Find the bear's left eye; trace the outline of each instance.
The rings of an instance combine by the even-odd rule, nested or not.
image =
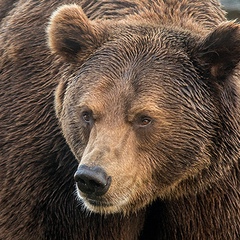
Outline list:
[[[152,123],[152,118],[148,116],[140,116],[138,120],[138,125],[141,127],[145,127]]]

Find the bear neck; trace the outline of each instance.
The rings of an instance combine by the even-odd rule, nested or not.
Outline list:
[[[239,230],[240,222],[240,190],[236,192],[236,189],[240,189],[239,172],[238,170],[232,170],[231,173],[224,180],[212,185],[202,192],[195,195],[181,197],[181,198],[169,200],[158,200],[151,205],[148,210],[146,219],[147,225],[143,234],[143,239],[148,235],[148,239],[166,239],[176,240],[179,239],[197,239],[201,240],[208,239],[240,239],[240,234]],[[158,232],[158,236],[150,235],[157,232]]]

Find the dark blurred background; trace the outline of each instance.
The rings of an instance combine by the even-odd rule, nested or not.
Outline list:
[[[237,19],[239,23],[240,19],[240,0],[220,0],[220,1],[222,4],[224,8],[228,13],[228,18],[231,19]]]

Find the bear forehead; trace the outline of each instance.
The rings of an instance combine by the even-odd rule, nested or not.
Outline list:
[[[168,98],[168,92],[172,92],[173,88],[177,89],[182,85],[186,85],[185,81],[196,78],[196,72],[190,60],[186,48],[190,45],[186,43],[187,38],[189,42],[188,32],[181,32],[170,29],[150,27],[146,28],[138,27],[129,27],[121,29],[121,33],[109,40],[93,53],[90,57],[81,67],[74,80],[70,85],[71,91],[75,93],[70,95],[74,105],[83,106],[87,106],[92,109],[96,109],[95,112],[107,110],[109,106],[113,106],[124,109],[132,109],[134,113],[146,110],[159,113],[161,104]],[[180,95],[178,89],[175,96]]]
[[[71,94],[70,98],[72,103],[82,109],[89,108],[97,114],[97,112],[101,112],[108,111],[109,107],[117,109],[123,108],[129,112],[152,111],[152,112],[159,111],[159,101],[166,97],[165,94],[164,89],[157,85],[154,87],[148,84],[145,86],[136,86],[131,80],[116,79],[106,78],[99,76],[96,82],[80,89],[75,94]],[[75,86],[71,86],[68,91],[71,93],[75,90]],[[82,79],[80,79],[79,83],[82,83]]]
[[[89,59],[81,66],[80,75],[87,76],[88,81],[96,83],[98,81],[99,77],[104,78],[116,79],[118,81],[133,81],[135,86],[145,84],[146,80],[151,81],[153,86],[156,84],[156,79],[162,78],[171,78],[182,73],[187,68],[189,73],[192,69],[194,71],[189,55],[192,46],[196,41],[193,37],[189,37],[190,33],[166,28],[156,27],[127,26],[107,41],[91,55]]]
[[[116,59],[118,62],[123,64],[127,62],[134,61],[138,62],[142,61],[145,65],[145,61],[152,60],[156,62],[157,59],[164,59],[173,57],[175,59],[179,58],[188,51],[191,46],[194,39],[189,32],[179,31],[180,30],[169,29],[165,27],[152,27],[130,26],[126,26],[119,30],[94,53],[102,62],[108,58],[109,58],[109,61]]]
[[[93,76],[97,79],[86,86],[82,83],[89,80],[81,77],[77,80],[80,87],[76,89],[74,85],[70,86],[68,90],[70,94],[66,94],[68,101],[64,101],[69,107],[69,111],[73,108],[77,110],[76,112],[92,111],[95,119],[99,119],[105,117],[116,119],[120,115],[127,118],[131,122],[135,117],[138,114],[154,116],[156,118],[162,119],[167,113],[168,105],[174,103],[174,107],[179,108],[178,104],[181,94],[178,86],[176,84],[176,89],[174,96],[170,94],[172,86],[160,76],[155,77],[153,85],[148,82],[149,76],[145,76],[142,81],[132,80],[132,78],[125,79],[121,78],[110,78],[99,76]]]

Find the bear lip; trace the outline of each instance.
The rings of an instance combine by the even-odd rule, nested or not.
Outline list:
[[[86,201],[90,204],[94,206],[101,207],[105,207],[114,206],[108,202],[104,202],[99,200],[88,198],[87,198],[83,201]]]

